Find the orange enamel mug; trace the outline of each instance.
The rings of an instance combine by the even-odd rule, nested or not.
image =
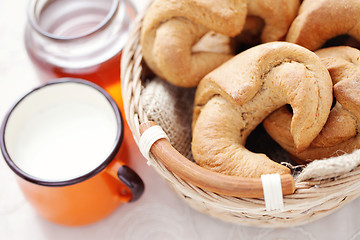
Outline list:
[[[123,144],[124,124],[120,111],[115,102],[106,91],[93,83],[79,79],[64,78],[53,81],[34,89],[22,97],[7,113],[2,124],[0,141],[2,153],[7,164],[16,174],[19,185],[25,197],[42,217],[52,222],[64,225],[75,226],[93,223],[108,216],[121,204],[137,200],[142,194],[144,190],[144,183],[135,171],[126,165],[128,156],[125,141]]]

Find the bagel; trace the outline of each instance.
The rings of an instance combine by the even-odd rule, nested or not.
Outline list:
[[[348,35],[354,38],[358,41],[360,40],[360,20],[359,16],[360,10],[360,2],[357,0],[343,0],[339,1],[329,0],[304,0],[300,7],[299,14],[292,23],[286,38],[286,41],[298,44],[314,51],[318,49],[325,44],[328,40],[341,35]]]
[[[263,125],[265,129],[273,139],[281,145],[293,158],[295,162],[302,164],[310,162],[316,159],[321,159],[339,155],[346,153],[350,153],[354,150],[360,148],[359,126],[360,108],[360,51],[354,48],[343,46],[321,49],[315,52],[320,58],[329,71],[334,85],[334,96],[336,100],[325,125],[319,134],[305,151],[299,152],[297,151],[291,138],[290,125],[292,114],[288,108],[284,107],[274,112],[264,120]]]
[[[204,77],[201,81],[196,91],[194,104],[192,128],[193,133],[192,144],[193,159],[201,166],[224,174],[248,177],[259,177],[263,174],[272,173],[286,174],[290,172],[288,168],[272,161],[265,155],[251,152],[244,147],[248,135],[272,112],[287,103],[293,107],[294,113],[291,124],[291,132],[297,149],[304,150],[320,132],[329,114],[332,100],[332,83],[329,73],[318,57],[312,52],[295,44],[283,42],[271,42],[251,48],[237,55]]]
[[[144,18],[140,38],[144,60],[151,70],[158,76],[177,86],[186,87],[192,87],[197,86],[200,80],[208,73],[235,55],[234,50],[229,51],[229,45],[231,45],[231,40],[241,32],[244,26],[247,15],[253,15],[264,19],[265,25],[263,28],[261,37],[263,41],[270,41],[279,40],[284,37],[292,21],[295,17],[299,6],[299,0],[268,0],[264,1],[256,0],[225,0],[221,1],[211,0],[184,0],[180,1],[174,0],[154,0],[150,6]],[[213,49],[216,44],[203,44],[210,47],[193,47],[209,32],[213,32],[223,35],[219,37],[221,45],[225,47],[226,51],[218,51],[219,48]]]

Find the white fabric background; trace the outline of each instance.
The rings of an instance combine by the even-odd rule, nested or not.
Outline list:
[[[153,169],[146,165],[146,161],[140,155],[138,150],[134,147],[132,154],[133,158],[131,165],[142,177],[146,185],[146,190],[142,198],[137,202],[122,205],[116,212],[106,219],[90,226],[80,227],[64,227],[50,223],[37,216],[18,188],[14,176],[0,155],[0,239],[12,240],[17,239],[34,239],[38,240],[53,239],[85,239],[89,240],[98,239],[185,239],[198,239],[202,240],[219,239],[303,239],[360,239],[360,198],[354,201],[329,216],[310,224],[304,226],[286,229],[271,229],[240,226],[228,223],[222,222],[195,211],[189,207],[173,193],[165,182],[157,175]],[[0,0],[0,120],[14,101],[27,91],[39,84],[32,65],[26,54],[23,42],[23,33],[26,20],[26,12],[27,0]],[[140,8],[146,4],[145,0],[134,0],[135,4]]]

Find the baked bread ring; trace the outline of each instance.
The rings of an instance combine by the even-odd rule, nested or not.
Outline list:
[[[359,41],[360,39],[360,20],[359,16],[360,10],[360,5],[358,0],[343,0],[339,1],[329,0],[304,0],[299,10],[299,14],[292,23],[286,38],[286,41],[298,44],[311,50],[315,50],[321,47],[328,40],[340,35],[348,35],[353,37]]]
[[[240,33],[245,21],[246,13],[246,0],[228,0],[220,1],[212,0],[208,1],[196,0],[154,0],[144,17],[140,39],[141,43],[143,56],[148,66],[155,74],[177,86],[188,87],[196,86],[201,78],[209,72],[232,57],[233,53],[229,54],[209,51],[193,52],[192,48],[205,34],[211,30],[224,35],[233,37]]]
[[[143,56],[148,66],[155,74],[177,86],[186,87],[192,87],[197,86],[200,80],[208,73],[232,57],[236,53],[227,51],[224,52],[211,49],[199,48],[203,51],[194,50],[193,46],[200,41],[204,35],[211,31],[221,34],[229,38],[223,44],[230,44],[230,40],[241,32],[244,26],[247,15],[253,15],[264,19],[265,26],[262,32],[262,37],[263,41],[270,41],[279,40],[284,37],[292,21],[295,17],[299,6],[299,0],[264,0],[266,1],[254,0],[249,1],[243,0],[225,0],[221,1],[213,0],[184,0],[180,1],[174,0],[154,0],[147,12],[144,18],[140,38]]]
[[[334,86],[334,95],[336,102],[323,129],[306,150],[301,152],[297,151],[291,138],[290,125],[292,114],[288,108],[284,107],[274,112],[268,117],[263,122],[264,127],[271,137],[277,142],[294,157],[294,161],[301,164],[309,162],[316,159],[321,159],[345,153],[350,153],[354,150],[360,147],[359,127],[360,107],[360,51],[354,48],[344,46],[322,49],[315,52],[320,57],[330,73]]]
[[[291,132],[297,149],[304,150],[320,132],[329,114],[332,100],[332,83],[329,73],[318,57],[312,52],[298,45],[284,42],[271,42],[251,48],[237,55],[204,77],[197,88],[195,97],[192,127],[193,131],[192,148],[193,157],[198,164],[209,169],[226,174],[248,177],[259,177],[263,174],[272,173],[289,174],[288,168],[272,161],[265,155],[251,152],[244,147],[247,137],[271,112],[288,103],[294,108],[294,114],[291,124]]]

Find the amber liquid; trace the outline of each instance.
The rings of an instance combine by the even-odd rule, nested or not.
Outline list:
[[[98,85],[106,90],[117,103],[120,109],[123,116],[125,116],[123,104],[121,91],[120,74],[120,68],[121,52],[114,56],[110,59],[98,65],[85,68],[81,69],[72,69],[64,68],[42,61],[38,59],[33,54],[29,54],[32,60],[37,66],[38,73],[40,77],[43,82],[47,82],[55,78],[68,77],[79,78],[90,81]]]
[[[85,56],[78,56],[67,55],[59,61],[54,57],[62,51],[63,46],[61,41],[46,42],[40,47],[37,42],[25,41],[27,51],[39,74],[40,78],[43,82],[47,82],[55,78],[68,77],[79,78],[93,82],[106,90],[116,101],[124,117],[123,103],[121,94],[120,73],[120,68],[121,50],[111,44],[104,46],[104,50],[97,50],[96,55],[92,51],[105,42],[102,38],[99,42],[91,40],[93,45],[89,45],[89,51],[82,49],[81,50]],[[38,24],[43,30],[60,38],[64,37],[68,38],[77,37],[90,32],[98,26],[105,18],[108,14],[112,4],[112,0],[95,1],[87,0],[54,0],[41,11]],[[77,41],[69,40],[74,42],[73,46],[71,41],[66,47],[77,49],[81,47]],[[54,49],[58,52],[43,54],[38,50],[44,48]],[[26,35],[31,36],[32,29],[29,26]]]
[[[120,83],[120,65],[121,53],[119,53],[113,57],[105,62],[100,64],[94,69],[77,73],[75,72],[68,72],[68,70],[63,68],[54,66],[53,71],[57,77],[73,77],[85,79],[95,83],[105,89],[116,101],[122,105],[122,101]]]

